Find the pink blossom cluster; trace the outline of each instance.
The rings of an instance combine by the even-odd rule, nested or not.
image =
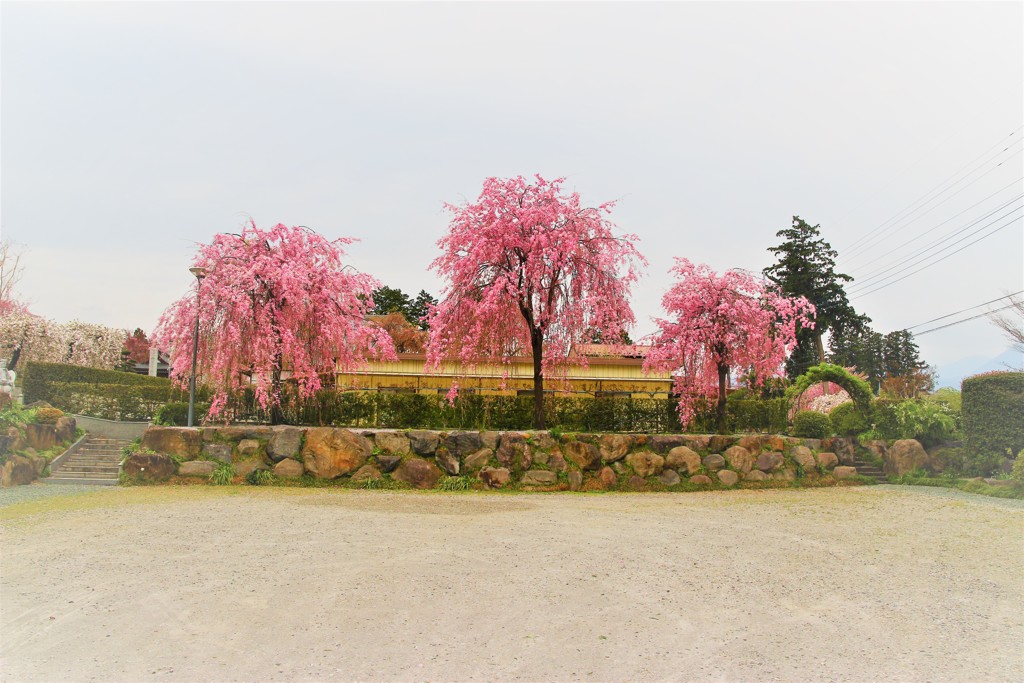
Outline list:
[[[210,245],[201,245],[192,265],[205,270],[205,277],[197,282],[198,289],[178,300],[162,314],[152,341],[172,353],[171,375],[184,385],[190,377],[193,330],[197,315],[199,320],[198,356],[203,380],[216,388],[209,415],[215,418],[223,409],[229,392],[251,384],[263,409],[279,403],[283,375],[295,382],[301,395],[310,395],[321,387],[320,374],[355,369],[369,358],[396,358],[392,340],[382,328],[368,322],[367,314],[373,308],[372,291],[379,285],[372,277],[352,271],[343,265],[344,247],[355,241],[349,237],[329,241],[307,228],[278,225],[264,231],[251,222],[238,234],[219,234]]]
[[[852,400],[850,396],[845,390],[839,389],[833,393],[820,395],[805,403],[804,409],[826,414],[830,413],[837,407]],[[804,403],[803,398],[800,402]]]
[[[577,352],[578,345],[597,335],[604,339],[615,339],[636,321],[629,303],[630,291],[646,261],[633,246],[636,235],[614,235],[614,226],[606,217],[614,205],[613,201],[594,207],[582,206],[578,193],[562,191],[563,178],[548,181],[539,176],[532,182],[520,176],[508,179],[488,178],[477,201],[460,206],[446,205],[452,216],[448,234],[438,242],[442,252],[430,267],[448,282],[442,301],[429,312],[430,336],[427,350],[428,368],[437,369],[445,359],[456,358],[467,370],[484,360],[499,360],[507,366],[513,357],[533,354],[539,360],[542,377],[564,378],[570,364],[586,364],[586,356]],[[458,382],[453,382],[449,400],[457,396]]]
[[[696,265],[684,258],[678,258],[671,271],[678,279],[662,298],[662,305],[669,318],[654,320],[661,330],[650,338],[653,347],[645,359],[645,370],[672,371],[674,378],[674,391],[680,396],[679,407],[680,420],[685,427],[692,420],[698,400],[711,398],[719,394],[722,377],[735,370],[750,374],[754,378],[753,385],[760,386],[770,377],[781,375],[784,361],[796,342],[797,328],[812,328],[815,309],[804,297],[788,298],[745,271],[732,270],[720,275],[703,264]]]

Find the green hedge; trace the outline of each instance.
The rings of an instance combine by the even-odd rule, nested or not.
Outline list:
[[[333,425],[337,426],[442,429],[528,430],[533,426],[533,396],[462,396],[452,406],[442,395],[403,394],[376,392],[342,392],[323,390],[306,400],[287,394],[281,404],[285,423],[300,425]],[[615,432],[668,433],[681,431],[675,399],[662,399],[549,397],[545,402],[548,427],[568,432]],[[788,404],[784,399],[729,401],[727,418],[732,431],[785,431]],[[251,390],[228,400],[228,418],[233,421],[266,423],[270,415],[258,407]],[[700,405],[697,415],[689,429],[694,432],[714,431],[715,405]]]
[[[805,438],[823,439],[831,435],[833,430],[831,420],[829,415],[809,410],[804,410],[797,413],[795,417],[792,431],[792,435],[796,437]]]
[[[66,412],[113,420],[141,421],[151,419],[157,410],[166,403],[187,398],[187,394],[166,378],[153,377],[126,372],[50,363],[28,363],[24,377],[23,389],[26,403],[45,401]]]
[[[962,382],[962,421],[967,449],[980,456],[995,457],[1012,457],[1024,447],[1024,372],[1001,372],[969,377]]]

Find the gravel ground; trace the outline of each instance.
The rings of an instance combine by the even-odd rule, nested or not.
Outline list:
[[[0,508],[8,506],[49,497],[73,495],[87,493],[96,493],[102,491],[108,487],[92,485],[74,485],[33,483],[29,485],[16,486],[7,488],[0,488]]]
[[[641,495],[497,495],[223,487],[122,489],[11,505],[1,509],[0,676],[6,681],[320,681],[554,681],[1019,681],[1024,679],[1024,511],[1019,503],[943,490],[895,487]]]

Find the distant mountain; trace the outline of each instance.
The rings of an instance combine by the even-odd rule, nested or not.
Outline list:
[[[981,356],[968,357],[939,367],[936,382],[936,388],[949,387],[959,389],[964,378],[980,373],[999,370],[1018,369],[1024,367],[1024,355],[1012,349],[1008,349],[999,355],[988,359]]]

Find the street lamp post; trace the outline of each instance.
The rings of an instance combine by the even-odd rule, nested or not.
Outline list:
[[[199,324],[199,311],[201,283],[207,272],[206,268],[198,267],[193,267],[188,270],[197,278],[196,314],[193,341],[192,365],[191,372],[189,398],[188,420],[187,427],[194,427],[194,415],[196,376]]]

